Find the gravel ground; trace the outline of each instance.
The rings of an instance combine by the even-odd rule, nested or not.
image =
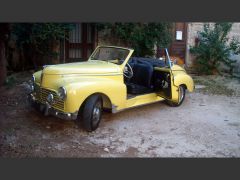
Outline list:
[[[239,81],[235,80],[227,81],[222,91],[219,88],[219,83],[223,85],[223,78],[205,77],[195,77],[198,89],[193,93],[187,93],[184,103],[178,108],[169,107],[162,102],[131,109],[116,114],[104,113],[100,126],[95,132],[89,133],[78,127],[74,122],[61,120],[54,117],[45,117],[31,108],[25,99],[26,87],[25,79],[9,88],[3,87],[0,90],[0,156],[3,157],[240,157],[240,110]],[[215,93],[214,86],[218,89],[220,93]],[[210,87],[212,80],[217,81]],[[206,83],[206,79],[210,80]]]

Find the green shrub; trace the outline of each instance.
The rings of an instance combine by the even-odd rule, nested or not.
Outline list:
[[[231,55],[236,55],[240,53],[240,46],[239,41],[235,38],[230,39],[229,40],[228,35],[232,27],[232,23],[215,23],[212,28],[207,22],[204,26],[203,31],[199,32],[198,33],[198,38],[199,42],[198,43],[195,47],[190,47],[190,51],[196,58],[196,63],[198,71],[202,73],[208,74],[212,74],[215,72],[221,73],[219,67],[221,64],[227,66],[229,70],[229,73],[232,74],[233,68],[236,61],[230,59]]]
[[[134,48],[135,57],[136,56],[152,56],[154,53],[154,47],[155,45],[163,47],[167,47],[171,41],[172,39],[172,34],[171,30],[172,26],[172,23],[169,23],[164,22],[160,23],[102,23],[98,24],[98,30],[108,30],[112,33],[110,35],[118,38],[129,44],[130,47]]]

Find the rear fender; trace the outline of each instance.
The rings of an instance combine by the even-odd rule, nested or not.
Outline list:
[[[177,73],[179,74],[175,74],[173,77],[173,81],[175,86],[185,85],[187,89],[189,92],[193,92],[194,88],[194,82],[192,78],[192,77],[185,73]]]

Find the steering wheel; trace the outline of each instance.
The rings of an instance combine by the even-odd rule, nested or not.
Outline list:
[[[128,78],[129,78],[129,79],[133,77],[133,71],[130,65],[127,63],[124,69],[124,71],[123,75]]]

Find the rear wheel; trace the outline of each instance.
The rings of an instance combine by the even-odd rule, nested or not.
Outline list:
[[[97,95],[93,95],[89,97],[83,105],[83,106],[80,110],[80,119],[82,120],[84,128],[88,131],[93,131],[97,129],[101,120],[102,112],[102,107],[103,105],[101,96]]]
[[[186,89],[184,85],[180,85],[178,91],[179,89],[179,98],[178,103],[173,102],[169,100],[166,100],[166,102],[169,106],[173,107],[177,107],[181,105],[183,102],[185,98],[185,95]]]

